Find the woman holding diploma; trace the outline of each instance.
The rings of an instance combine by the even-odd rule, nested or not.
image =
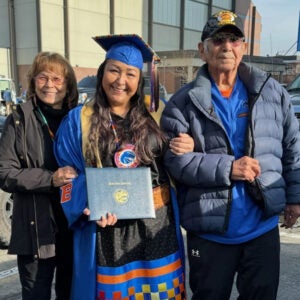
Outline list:
[[[106,52],[106,58],[98,69],[96,93],[93,101],[73,109],[62,123],[57,136],[55,146],[56,158],[61,166],[73,166],[78,172],[78,177],[62,188],[61,202],[70,226],[74,231],[74,265],[72,299],[185,299],[184,272],[184,258],[182,238],[179,225],[178,212],[174,191],[170,187],[169,178],[162,165],[162,158],[167,142],[163,134],[147,109],[144,102],[142,69],[144,62],[151,62],[154,87],[150,110],[155,110],[158,99],[155,89],[157,84],[155,64],[158,58],[152,49],[137,35],[112,35],[93,38]],[[86,167],[104,168],[108,167],[123,168],[149,167],[151,171],[156,217],[155,219],[135,219],[117,220],[118,216],[108,213],[97,221],[89,221],[85,171]],[[193,141],[187,134],[174,139],[179,147],[171,149],[179,155],[193,150]],[[99,201],[105,201],[104,197],[99,194]]]

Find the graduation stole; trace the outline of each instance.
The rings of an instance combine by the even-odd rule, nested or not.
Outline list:
[[[90,130],[91,122],[91,116],[93,112],[93,101],[90,101],[82,107],[81,114],[81,121],[82,143],[82,148],[83,156],[85,161],[86,167],[93,167],[102,168],[102,165],[100,157],[99,149],[93,145],[90,144],[88,139],[88,135]],[[90,153],[89,157],[86,157],[86,153]],[[95,160],[91,161],[91,156]],[[98,144],[98,139],[96,144],[97,146]]]

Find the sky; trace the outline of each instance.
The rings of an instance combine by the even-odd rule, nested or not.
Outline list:
[[[256,6],[256,10],[260,13],[262,20],[261,45],[261,56],[271,55],[272,56],[277,54],[284,55],[294,55],[296,51],[296,45],[293,44],[297,41],[298,31],[298,27],[300,7],[300,0],[252,0],[254,6]],[[300,55],[300,51],[296,54]],[[288,50],[292,47],[292,50]]]

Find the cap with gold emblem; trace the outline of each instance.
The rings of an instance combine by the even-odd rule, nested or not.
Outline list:
[[[235,34],[238,36],[244,37],[244,34],[243,23],[240,17],[234,13],[230,11],[221,11],[211,16],[204,27],[201,38],[201,42],[218,32],[225,27],[231,27],[235,30]]]

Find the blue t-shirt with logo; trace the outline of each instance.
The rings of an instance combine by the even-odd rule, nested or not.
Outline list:
[[[228,244],[236,244],[245,242],[255,238],[267,232],[277,226],[278,222],[278,215],[267,219],[263,218],[262,210],[256,205],[246,191],[244,181],[234,181],[232,191],[232,202],[228,230],[224,235],[205,234],[200,236],[213,241]],[[241,80],[238,77],[236,83],[229,98],[224,98],[214,82],[212,82],[212,99],[216,113],[221,120],[227,134],[235,159],[238,159],[245,155],[245,142],[249,116],[249,110],[247,90]]]

